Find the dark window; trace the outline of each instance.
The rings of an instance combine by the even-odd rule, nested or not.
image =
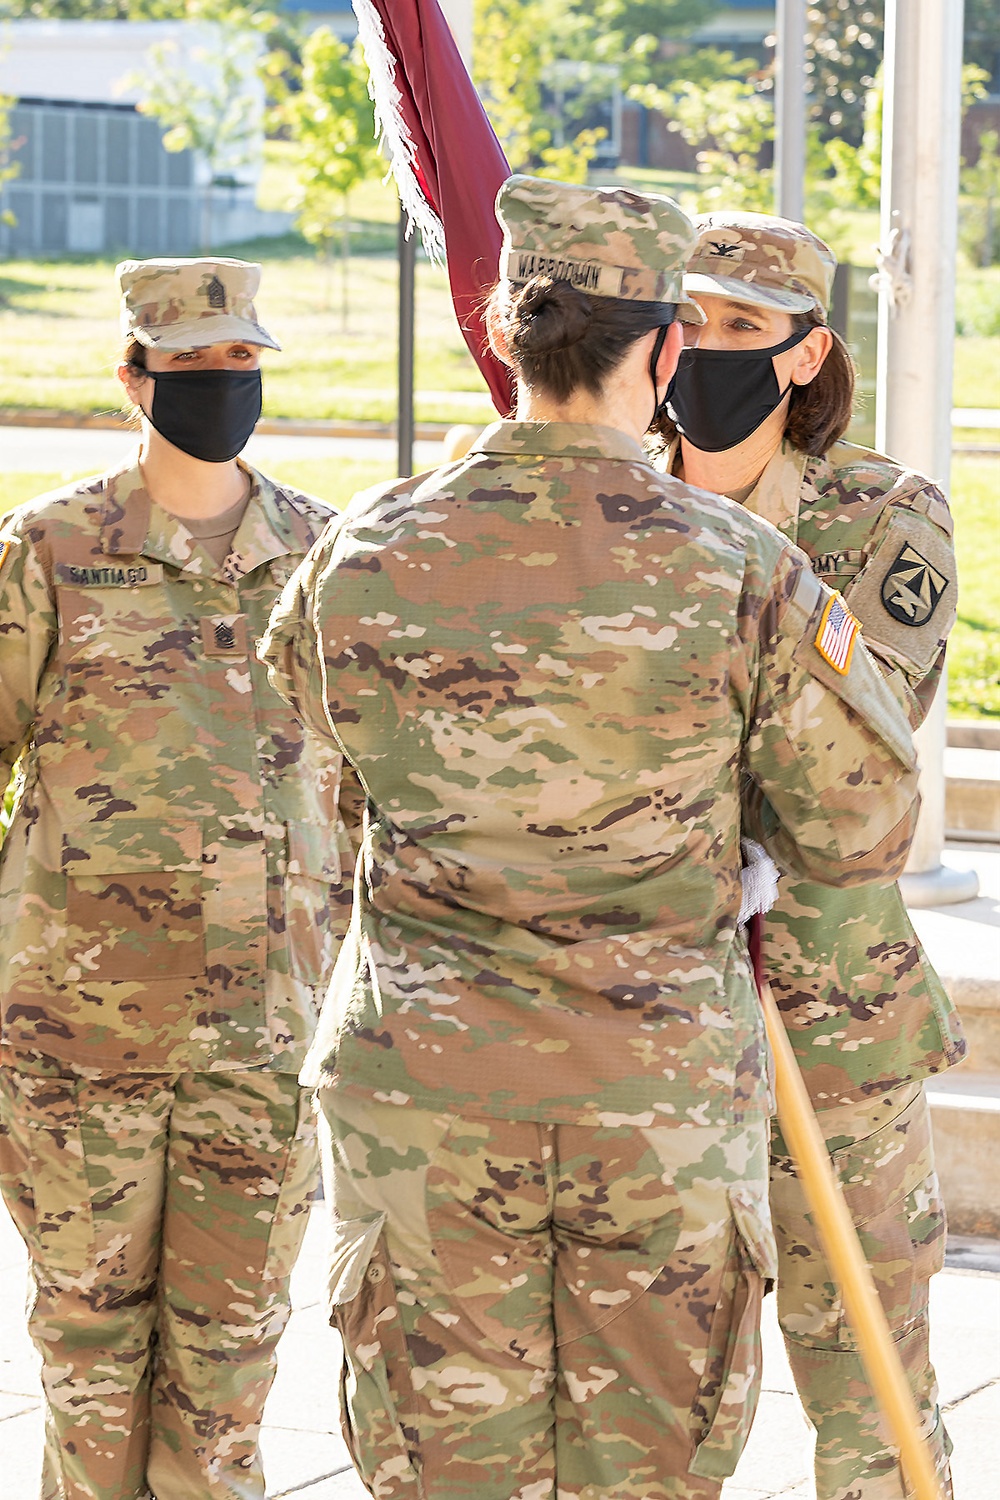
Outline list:
[[[98,141],[99,117],[94,113],[80,113],[76,114],[74,122],[74,145],[73,150],[74,172],[74,181],[78,184],[95,184],[99,181],[98,166]]]
[[[41,177],[44,182],[66,182],[68,175],[68,155],[67,130],[69,117],[67,112],[46,110],[42,114],[42,130],[41,134],[42,150],[42,168]]]
[[[133,180],[130,164],[131,126],[131,118],[127,116],[114,116],[107,121],[106,136],[106,181],[115,184],[127,184]]]
[[[63,252],[67,246],[67,207],[68,201],[66,193],[44,193],[42,198],[41,250]]]

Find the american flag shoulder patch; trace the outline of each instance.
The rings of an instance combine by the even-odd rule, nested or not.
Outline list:
[[[857,619],[851,614],[840,595],[835,593],[827,603],[822,614],[814,643],[819,653],[828,664],[842,676],[848,673],[854,646],[860,630],[860,625]]]

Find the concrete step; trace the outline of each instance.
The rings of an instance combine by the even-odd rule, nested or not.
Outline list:
[[[943,863],[958,870],[976,869],[981,892],[975,900],[947,907],[911,910],[910,917],[929,957],[961,1016],[968,1044],[968,1057],[961,1065],[925,1083],[932,1113],[938,1169],[953,1235],[1000,1237],[1000,847],[995,845],[954,844],[944,851]]]
[[[952,744],[949,733],[949,742],[944,752],[945,788],[945,821],[948,838],[977,841],[1000,841],[1000,748]]]
[[[1000,1236],[1000,1079],[994,1074],[974,1073],[963,1065],[929,1082],[926,1089],[932,1115],[936,1165],[947,1210],[950,1232],[965,1236]]]
[[[962,748],[1000,750],[1000,719],[982,719],[980,720],[948,720],[947,725],[947,745]]]

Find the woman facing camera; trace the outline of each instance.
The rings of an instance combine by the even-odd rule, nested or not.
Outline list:
[[[141,418],[141,448],[123,469],[42,497],[11,512],[0,531],[0,756],[21,765],[15,806],[0,865],[0,1184],[30,1256],[29,1330],[40,1353],[47,1410],[42,1500],[245,1500],[265,1494],[256,1440],[315,1176],[315,1127],[297,1076],[349,909],[351,849],[338,813],[341,756],[304,733],[252,654],[278,592],[328,522],[327,506],[267,479],[238,458],[261,412],[260,349],[279,347],[258,321],[253,302],[261,268],[235,260],[166,260],[119,265],[125,352],[117,373]]]
[[[863,629],[866,644],[919,725],[941,679],[946,639],[956,615],[956,582],[949,506],[935,483],[889,458],[843,441],[853,410],[854,370],[848,350],[826,321],[836,261],[826,245],[802,225],[760,214],[714,213],[698,220],[698,239],[683,282],[705,321],[690,326],[667,406],[656,423],[664,443],[658,466],[709,491],[735,499],[804,550],[817,577],[840,593]],[[942,1483],[948,1485],[948,1443],[928,1351],[928,1280],[944,1264],[945,1216],[933,1162],[929,1114],[921,1080],[959,1062],[966,1052],[960,1023],[910,924],[897,886],[887,872],[876,883],[859,889],[790,877],[763,922],[763,959],[927,1429]],[[778,1242],[778,1314],[800,1397],[817,1435],[815,1462],[818,1500],[905,1500],[904,1482],[786,1146],[777,1129],[772,1144],[771,1202]]]

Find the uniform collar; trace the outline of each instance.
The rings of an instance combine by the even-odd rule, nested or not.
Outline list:
[[[800,503],[806,466],[809,462],[809,456],[796,448],[785,439],[769,461],[753,490],[744,502],[746,509],[768,521],[792,542],[797,542]]]
[[[810,461],[809,457],[784,439],[743,504],[748,511],[768,521],[794,543],[797,539],[800,501],[806,467]],[[665,461],[666,473],[673,475],[679,458],[680,439],[676,436],[667,448]]]
[[[490,425],[476,444],[475,450],[511,456],[529,456],[599,458],[633,462],[638,461],[648,465],[649,459],[638,442],[619,430],[608,426],[575,423],[502,420]]]
[[[249,475],[251,488],[247,506],[233,540],[230,556],[224,565],[219,565],[185,527],[182,520],[154,505],[147,493],[137,459],[131,465],[106,477],[101,536],[102,551],[108,555],[141,555],[161,561],[194,575],[230,582],[279,557],[305,552],[313,538],[307,532],[305,520],[290,506],[280,501],[273,482],[240,461],[240,467]]]

